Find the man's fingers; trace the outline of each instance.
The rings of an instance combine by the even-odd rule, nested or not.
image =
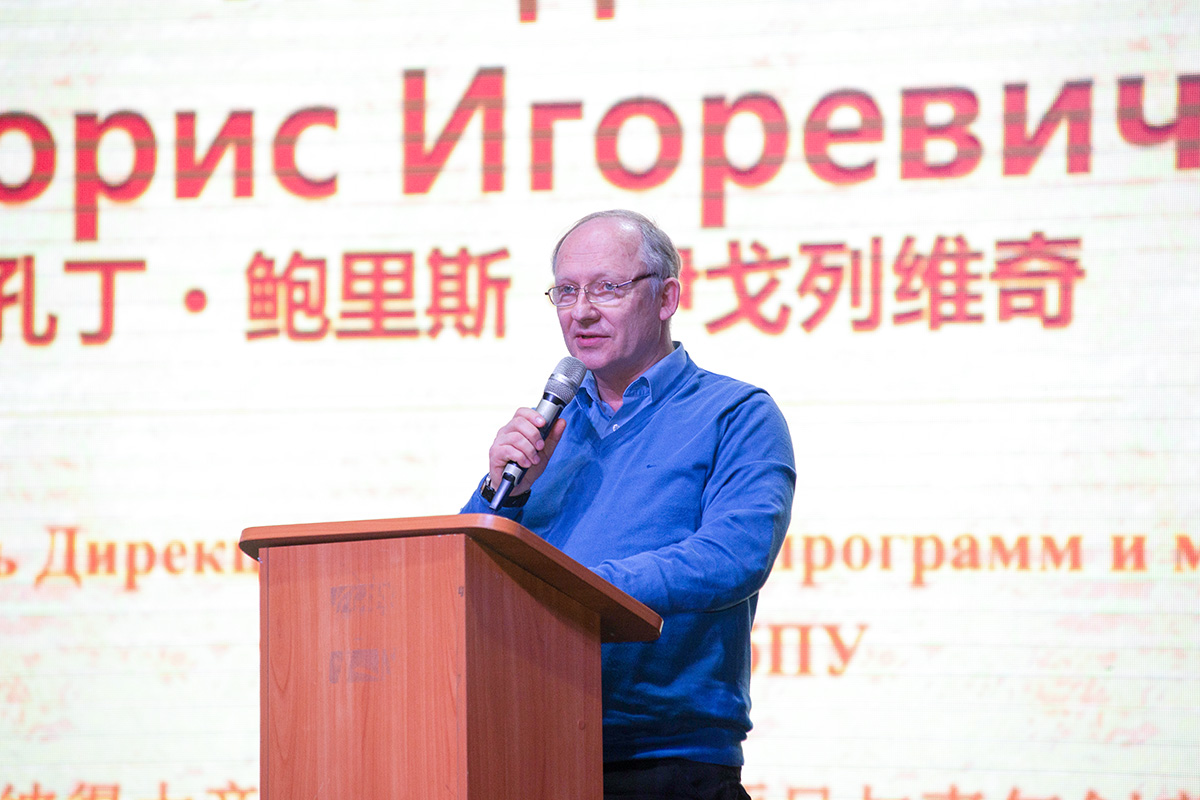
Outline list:
[[[508,462],[513,462],[527,470],[539,464],[544,458],[538,453],[547,445],[540,433],[539,425],[545,422],[534,409],[523,407],[516,410],[511,420],[500,428],[489,451],[489,474],[493,486],[497,486],[500,482],[503,470]]]
[[[514,494],[524,493],[542,473],[564,432],[566,425],[566,420],[557,420],[544,441],[536,427],[530,432],[523,423],[532,424],[529,420],[516,418],[502,429],[491,451],[492,459],[490,474],[493,486],[499,486],[505,466],[510,460],[522,467],[525,471],[522,479],[514,490]]]
[[[557,419],[545,440],[541,456],[544,460],[549,460],[561,439],[566,427],[566,419]]]

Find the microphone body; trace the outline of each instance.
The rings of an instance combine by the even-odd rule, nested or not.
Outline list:
[[[546,384],[542,398],[534,409],[546,422],[539,430],[543,440],[548,436],[562,410],[575,396],[586,372],[586,368],[582,362],[575,358],[567,356],[559,362]],[[490,507],[493,511],[499,509],[505,500],[524,475],[527,469],[510,460],[504,469],[501,480],[490,503]]]

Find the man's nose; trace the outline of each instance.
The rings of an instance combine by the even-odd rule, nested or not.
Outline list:
[[[577,296],[576,302],[572,308],[572,317],[577,320],[595,319],[598,315],[596,307],[591,301],[589,296],[585,292],[580,291]]]

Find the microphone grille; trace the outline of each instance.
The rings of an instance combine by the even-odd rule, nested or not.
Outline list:
[[[547,382],[545,392],[561,399],[564,405],[568,403],[573,399],[579,388],[586,373],[586,366],[578,359],[568,356],[560,360]]]

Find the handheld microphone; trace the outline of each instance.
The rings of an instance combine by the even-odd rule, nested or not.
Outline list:
[[[586,366],[578,359],[568,356],[559,361],[547,382],[542,397],[535,410],[546,422],[539,430],[543,439],[548,436],[561,411],[575,396],[586,373]],[[499,509],[512,490],[520,481],[527,470],[510,460],[504,469],[501,481],[490,503],[490,507],[493,511]]]

